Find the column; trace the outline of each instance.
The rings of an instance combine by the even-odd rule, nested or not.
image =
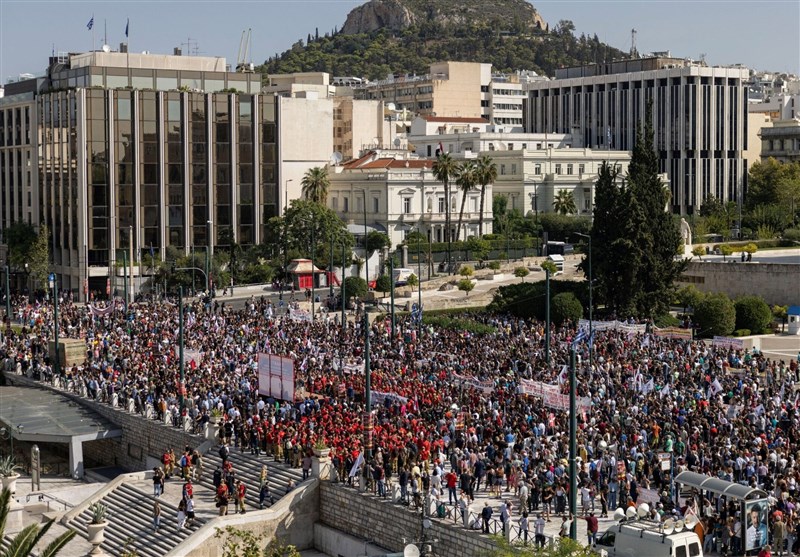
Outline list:
[[[69,462],[70,472],[73,479],[82,479],[84,476],[84,465],[82,447],[82,441],[76,437],[72,437],[69,444]]]

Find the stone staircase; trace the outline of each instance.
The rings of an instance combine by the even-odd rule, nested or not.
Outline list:
[[[228,459],[232,463],[236,478],[242,480],[247,488],[245,500],[247,507],[251,509],[258,509],[259,485],[262,465],[266,464],[268,468],[268,482],[272,496],[276,501],[286,494],[288,482],[291,478],[295,486],[302,482],[302,470],[290,467],[282,462],[275,462],[274,457],[265,455],[257,456],[250,454],[249,449],[243,452],[235,448],[231,448]],[[213,490],[213,474],[217,467],[222,465],[222,460],[219,456],[219,445],[217,445],[204,455],[204,469],[199,484]],[[234,513],[233,498],[228,512]]]
[[[152,519],[153,496],[135,487],[121,483],[114,489],[103,496],[99,501],[108,507],[107,514],[108,525],[104,532],[105,540],[100,547],[111,555],[120,555],[128,542],[127,550],[135,551],[139,557],[162,557],[197,530],[206,521],[198,516],[193,525],[177,530],[177,507],[168,503],[160,498],[161,512],[161,525],[158,533],[153,532]],[[87,525],[91,520],[91,512],[88,507],[75,518],[69,522],[68,526],[77,531],[79,536],[87,538]]]

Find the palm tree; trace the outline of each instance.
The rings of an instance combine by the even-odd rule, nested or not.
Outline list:
[[[308,170],[303,177],[301,181],[302,193],[307,200],[324,205],[326,203],[330,181],[327,168],[319,167],[315,167]]]
[[[451,178],[456,176],[458,168],[458,163],[451,157],[449,153],[444,153],[437,156],[433,164],[432,169],[435,178],[443,183],[445,200],[445,239],[448,243],[448,272],[449,274],[450,254],[450,244],[451,238],[450,229],[451,223],[450,210],[450,190],[449,186]]]
[[[0,556],[26,556],[31,555],[34,548],[42,539],[54,522],[53,518],[41,526],[37,524],[31,524],[19,532],[11,541],[10,549],[0,550]],[[52,557],[58,554],[63,547],[76,535],[75,531],[71,530],[62,534],[55,539],[44,549],[38,552],[39,557]],[[0,540],[4,539],[6,521],[10,511],[11,491],[3,489],[0,499]]]
[[[573,214],[577,212],[573,192],[566,190],[560,190],[557,195],[553,203],[553,207],[556,212],[565,215]]]
[[[483,155],[478,159],[476,173],[476,182],[481,185],[480,192],[479,229],[479,237],[483,237],[483,228],[484,210],[486,186],[496,180],[498,173],[497,166],[488,155]]]
[[[456,232],[456,241],[459,241],[462,224],[467,194],[474,189],[477,180],[476,172],[477,168],[473,161],[466,161],[459,167],[456,179],[456,183],[460,188],[462,195],[461,204]]]

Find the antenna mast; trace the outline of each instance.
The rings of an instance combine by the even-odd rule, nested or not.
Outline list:
[[[631,58],[637,58],[638,56],[638,52],[636,48],[636,36],[637,32],[635,28],[631,29],[631,45],[630,54]]]

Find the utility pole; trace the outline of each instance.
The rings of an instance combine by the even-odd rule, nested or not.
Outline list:
[[[372,438],[373,428],[371,410],[371,371],[370,367],[369,322],[367,307],[366,302],[364,305],[364,335],[365,357],[365,397],[366,415],[367,421],[365,433],[365,463],[370,463],[372,455]],[[367,288],[367,295],[369,292],[369,268],[368,261],[369,255],[368,251],[367,216],[367,190],[364,188],[364,203],[363,210],[364,224],[365,269],[365,273]]]
[[[127,256],[125,251],[123,250],[122,254],[123,258],[123,275],[124,297],[124,305],[125,311],[127,311],[128,303],[128,276]]]
[[[421,339],[422,333],[422,305],[421,282],[422,279],[421,274],[421,255],[420,251],[421,235],[421,231],[418,226],[417,248],[418,268],[418,310],[419,314],[418,327],[418,343]]]
[[[549,369],[550,363],[550,273],[549,269],[545,269],[546,279],[546,301],[545,314],[546,326],[545,349],[545,355],[546,363]]]
[[[179,286],[179,359],[180,380],[179,391],[179,396],[181,415],[181,420],[185,406],[185,401],[184,394],[185,390],[184,363],[184,318],[183,295],[183,287]]]
[[[315,288],[316,270],[314,265],[315,253],[315,225],[312,221],[311,226],[311,295],[311,319],[313,323],[315,316]]]
[[[392,342],[394,341],[396,330],[395,303],[395,291],[394,268],[394,260],[393,255],[390,258],[390,268],[391,290],[391,295],[390,299],[391,303],[391,328]]]
[[[11,311],[10,278],[10,267],[7,263],[5,266],[5,284],[6,306],[6,316],[8,320],[9,326],[11,322]]]
[[[50,285],[53,289],[54,307],[54,334],[55,354],[54,365],[53,367],[55,376],[60,376],[59,343],[59,329],[58,306],[59,306],[57,277],[54,272],[50,274]]]
[[[329,297],[332,302],[333,299],[333,288],[334,266],[334,237],[331,231],[330,242],[329,270],[327,281],[329,285]]]
[[[133,250],[133,227],[129,225],[129,260],[130,284],[130,288],[131,298],[134,298],[135,290],[135,286],[133,282],[133,265],[134,261]],[[128,295],[126,293],[126,311],[129,303]]]
[[[341,311],[342,323],[343,331],[346,327],[346,299],[345,273],[346,265],[346,249],[344,244],[342,244],[342,270],[341,293],[341,299],[342,307]],[[344,338],[341,340],[344,341]]]
[[[589,357],[590,367],[593,363],[593,338],[592,334],[593,330],[593,287],[592,264],[592,239],[591,235],[576,232],[575,235],[588,239],[588,268],[589,290]]]
[[[570,360],[569,383],[570,390],[569,397],[570,406],[569,439],[569,473],[570,479],[569,502],[569,510],[572,516],[570,531],[570,538],[577,541],[577,465],[576,461],[577,457],[577,439],[576,376],[575,361],[576,357],[574,343],[570,351]]]

